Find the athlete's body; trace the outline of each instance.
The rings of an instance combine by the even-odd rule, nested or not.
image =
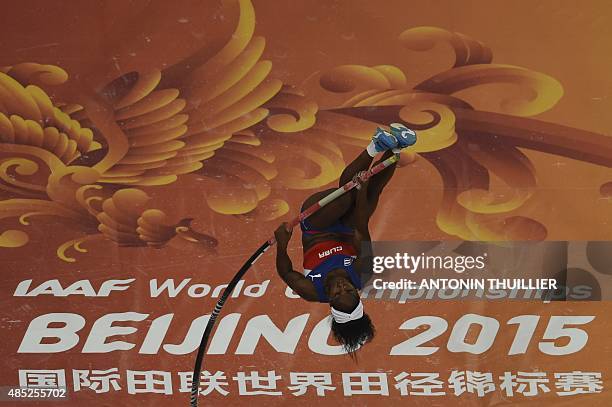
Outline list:
[[[336,338],[344,347],[347,352],[352,353],[360,346],[372,339],[374,331],[369,315],[364,314],[359,291],[372,274],[372,256],[368,222],[378,203],[380,194],[395,172],[395,163],[373,176],[358,189],[348,192],[320,209],[301,223],[304,258],[304,273],[295,272],[286,250],[292,233],[283,223],[276,231],[277,251],[276,263],[278,275],[304,300],[330,303],[332,315],[332,330]],[[375,164],[392,156],[395,152],[416,142],[416,134],[402,125],[392,124],[390,133],[378,129],[368,148],[346,167],[339,180],[340,187],[369,168],[377,154],[383,152],[382,158]],[[314,204],[334,190],[330,189],[316,193],[305,200],[302,210]]]

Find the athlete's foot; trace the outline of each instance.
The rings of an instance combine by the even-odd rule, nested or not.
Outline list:
[[[382,129],[377,128],[375,133],[370,143],[367,147],[367,151],[370,156],[373,157],[382,152],[393,149],[398,147],[398,141],[396,137],[390,133]]]
[[[396,138],[397,142],[397,147],[395,148],[402,149],[413,145],[417,142],[417,137],[416,132],[408,128],[404,125],[400,123],[391,123],[390,126],[390,131],[392,135]]]

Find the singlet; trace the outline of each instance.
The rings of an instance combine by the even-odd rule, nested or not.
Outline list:
[[[344,269],[354,286],[358,289],[362,288],[361,280],[353,265],[356,258],[356,252],[354,247],[350,243],[330,240],[315,244],[304,253],[304,275],[311,280],[316,290],[318,298],[320,302],[329,302],[329,299],[325,291],[324,282],[327,275],[331,271],[339,268]],[[330,227],[323,229],[314,231],[306,221],[302,221],[300,225],[304,234],[329,233],[341,233],[352,234],[351,228],[338,222]]]

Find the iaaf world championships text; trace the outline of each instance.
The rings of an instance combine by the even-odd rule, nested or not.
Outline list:
[[[577,300],[589,300],[594,289],[588,285],[560,286],[555,290],[531,289],[437,289],[433,288],[403,289],[376,289],[372,283],[363,287],[361,294],[362,299],[389,300],[405,303],[410,300],[447,300],[464,298],[493,300],[504,299],[541,299],[545,301],[560,299]],[[137,279],[131,279],[109,280],[95,284],[87,280],[80,280],[63,285],[58,279],[54,279],[36,283],[31,279],[24,280],[19,283],[12,296],[21,297],[52,296],[57,297],[75,296],[92,297],[107,297],[114,292],[129,290]],[[202,298],[208,296],[212,298],[218,298],[223,290],[228,285],[224,284],[213,287],[209,284],[193,282],[191,278],[185,278],[180,280],[168,279],[161,281],[154,279],[149,280],[149,289],[151,298],[156,298],[162,296],[172,298],[184,295],[194,298]],[[232,294],[231,298],[236,298],[242,295],[247,297],[256,298],[264,296],[268,290],[271,280],[267,279],[259,283],[246,284],[245,280],[240,280]],[[289,298],[299,298],[288,286],[285,290],[285,296]]]

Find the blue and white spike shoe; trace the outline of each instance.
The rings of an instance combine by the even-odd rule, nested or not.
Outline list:
[[[373,157],[377,154],[388,150],[398,148],[398,141],[395,136],[388,132],[378,127],[370,143],[367,148],[368,154]]]
[[[416,132],[408,128],[404,125],[400,123],[391,123],[390,126],[390,131],[392,135],[396,138],[397,142],[397,148],[402,149],[413,145],[417,142],[417,137]]]

